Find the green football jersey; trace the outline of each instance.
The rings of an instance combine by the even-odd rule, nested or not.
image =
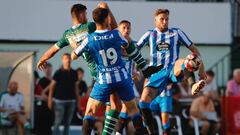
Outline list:
[[[61,49],[62,48],[69,45],[74,41],[80,44],[87,36],[88,34],[92,33],[96,30],[96,26],[95,23],[91,22],[87,22],[87,23],[82,24],[74,28],[71,28],[65,31],[62,38],[56,43],[56,46]],[[85,52],[82,54],[83,60],[84,58],[88,65],[88,67],[90,70],[92,77],[96,77],[96,64],[92,58],[91,57],[90,53],[86,52]]]

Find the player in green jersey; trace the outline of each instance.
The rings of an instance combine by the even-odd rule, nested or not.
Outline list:
[[[87,7],[81,4],[74,4],[71,9],[71,13],[73,24],[72,28],[68,29],[64,32],[63,36],[60,40],[47,50],[43,56],[42,56],[37,64],[37,68],[41,70],[45,67],[46,62],[52,57],[62,48],[66,46],[69,46],[74,49],[78,46],[74,43],[81,43],[84,38],[89,34],[94,32],[96,28],[96,27],[95,23],[87,21],[86,13]],[[82,56],[86,61],[90,70],[92,76],[94,77],[96,74],[96,67],[95,63],[87,52],[82,55]],[[115,19],[110,10],[109,19],[109,29],[113,29],[117,28],[117,24]],[[109,9],[108,5],[107,4],[102,2],[98,4],[98,7],[103,8]]]

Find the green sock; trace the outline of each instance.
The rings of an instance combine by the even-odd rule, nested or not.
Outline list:
[[[118,112],[114,110],[110,110],[106,117],[103,131],[102,135],[111,135],[115,128],[117,121],[118,123],[119,112]]]

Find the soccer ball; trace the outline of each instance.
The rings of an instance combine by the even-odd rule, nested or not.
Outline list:
[[[200,57],[199,57],[195,54],[188,54],[190,55],[186,55],[188,56],[186,57],[184,62],[185,66],[189,71],[193,72],[198,70],[200,66],[201,62],[202,61]]]

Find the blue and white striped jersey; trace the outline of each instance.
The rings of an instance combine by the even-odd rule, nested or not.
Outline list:
[[[127,71],[130,75],[132,78],[133,72],[134,61],[128,57],[124,57],[122,58],[125,63],[125,67]]]
[[[97,80],[99,84],[109,84],[119,82],[123,80],[127,79],[130,77],[125,67],[125,63],[122,59],[121,45],[122,46],[127,45],[128,43],[126,39],[122,37],[119,31],[117,30],[110,30],[112,31],[106,30],[97,30],[93,33],[88,35],[87,37],[81,44],[74,52],[79,56],[85,51],[89,51],[97,65],[98,74],[97,76]]]
[[[168,67],[172,66],[179,57],[179,53],[180,45],[181,43],[185,45],[186,47],[190,47],[192,44],[192,42],[183,31],[178,28],[170,28],[165,32],[160,32],[156,27],[155,29],[147,31],[141,38],[138,42],[136,46],[140,49],[146,45],[150,47],[150,66],[158,66],[162,64],[165,68]]]

